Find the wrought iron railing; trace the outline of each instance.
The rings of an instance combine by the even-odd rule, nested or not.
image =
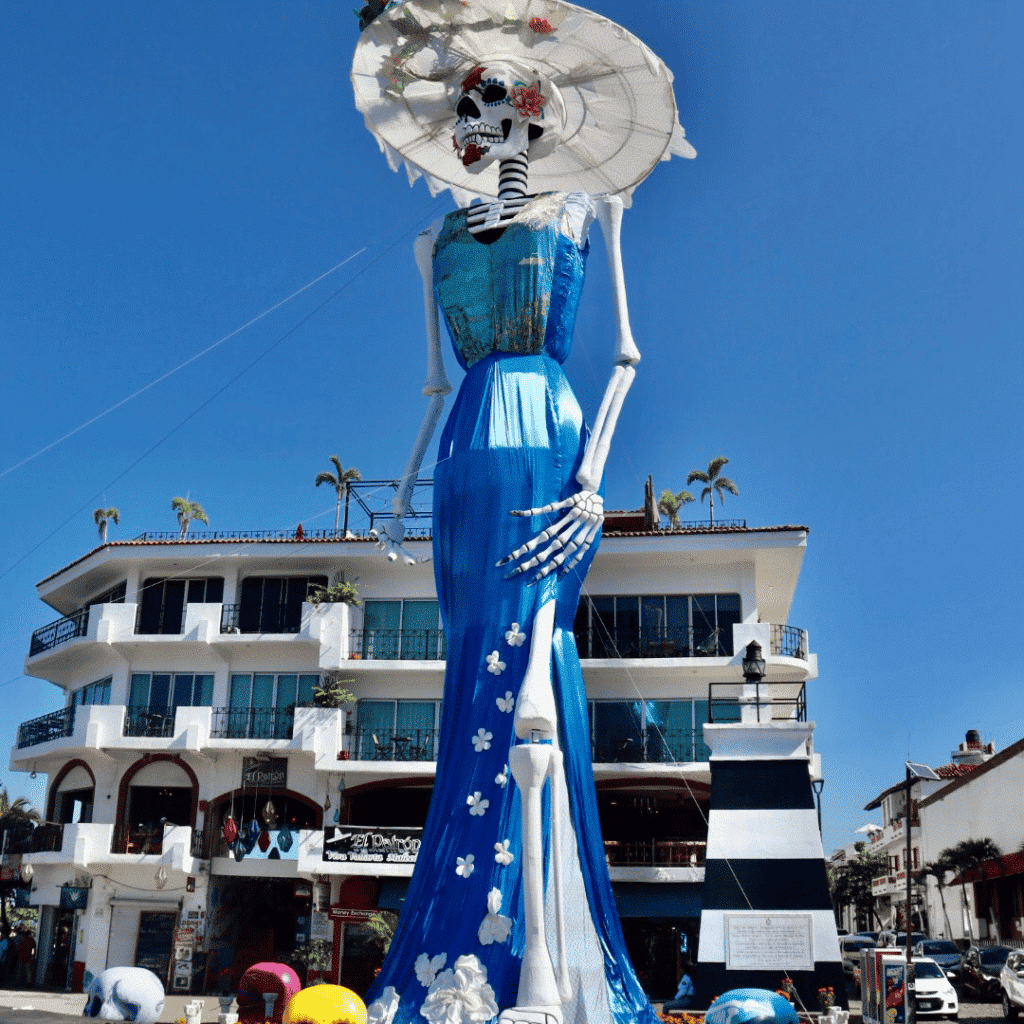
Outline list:
[[[62,851],[64,825],[60,823],[44,822],[37,825],[31,836],[31,852],[58,852]]]
[[[709,723],[740,721],[743,702],[737,692],[738,686],[751,685],[755,687],[754,696],[747,701],[748,706],[756,709],[755,721],[807,721],[806,685],[793,682],[769,682],[763,680],[750,684],[739,684],[732,682],[708,683],[708,705]],[[728,696],[715,696],[716,690],[719,694],[728,689]],[[790,692],[783,692],[780,687],[784,687]]]
[[[604,842],[607,863],[611,866],[665,866],[694,867],[703,866],[705,862],[706,843],[701,841],[691,841],[675,839],[648,839],[650,840],[623,842],[608,840]]]
[[[808,645],[807,632],[802,629],[787,625],[771,624],[770,629],[771,655],[798,658],[804,660],[808,660]]]
[[[443,629],[368,629],[350,632],[349,645],[350,657],[368,660],[443,660],[446,656],[446,642]]]
[[[733,649],[731,628],[715,627],[709,632],[705,630],[696,631],[691,627],[666,628],[608,629],[599,624],[575,633],[580,658],[663,658],[732,656]]]
[[[657,763],[666,764],[700,762],[709,760],[710,751],[704,742],[701,730],[658,730],[649,726],[646,730],[616,733],[598,729],[592,734],[592,761],[597,764],[606,763]]]
[[[355,736],[355,752],[353,756],[358,760],[375,761],[408,761],[431,762],[436,760],[439,731],[435,729],[419,730],[389,730],[366,727],[357,728]]]
[[[34,631],[31,638],[30,647],[30,656],[34,656],[54,648],[75,638],[86,635],[88,628],[89,608],[87,607]]]
[[[704,530],[746,528],[747,524],[746,519],[723,519],[715,520],[712,524],[708,521],[692,521],[680,522],[676,527],[669,524],[661,528],[664,530],[688,530],[697,529]]]
[[[20,725],[18,731],[17,745],[19,749],[32,746],[55,739],[69,737],[73,734],[76,706],[72,705],[46,715],[25,722]]]
[[[221,634],[291,634],[301,632],[301,611],[279,609],[276,614],[265,609],[250,617],[246,608],[241,604],[223,604],[222,609],[220,630]]]
[[[250,540],[254,541],[267,540],[340,540],[345,539],[344,531],[331,529],[309,530],[303,529],[301,536],[297,536],[296,529],[282,530],[193,531],[182,537],[179,531],[147,531],[132,539],[137,542],[172,541]],[[406,526],[405,536],[415,539],[423,539],[430,536],[429,527],[414,527]],[[374,537],[369,528],[354,530],[350,528],[348,531],[349,537],[368,538]],[[376,518],[391,518],[391,514],[378,514]]]
[[[243,739],[292,739],[295,711],[284,708],[270,708],[230,707],[211,709],[211,738]]]
[[[193,858],[205,859],[204,838],[203,830],[199,829],[193,829],[191,838],[190,853]]]
[[[123,735],[131,737],[141,737],[168,738],[174,736],[175,710],[166,708],[127,707],[124,721]]]

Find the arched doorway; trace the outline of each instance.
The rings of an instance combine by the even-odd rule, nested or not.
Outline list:
[[[198,803],[198,779],[190,766],[178,757],[166,754],[155,754],[142,759],[130,768],[122,778],[119,791],[117,828],[115,832],[115,852],[153,854],[162,852],[163,829],[167,824],[194,828]]]
[[[77,759],[67,763],[54,778],[50,793],[47,810],[47,821],[60,824],[81,823],[88,823],[92,821],[95,786],[95,782],[92,772],[84,761]]]

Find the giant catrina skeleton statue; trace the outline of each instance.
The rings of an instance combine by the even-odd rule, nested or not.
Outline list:
[[[369,993],[371,1024],[488,1022],[495,1017],[548,1024],[653,1021],[653,1012],[628,959],[606,867],[592,773],[586,696],[573,634],[574,612],[603,524],[602,475],[616,421],[640,357],[629,328],[619,242],[622,213],[634,189],[661,159],[695,155],[678,124],[670,71],[646,46],[620,26],[563,0],[375,0],[364,7],[352,74],[357,105],[393,168],[404,163],[412,183],[422,174],[433,194],[449,188],[462,207],[419,237],[415,250],[425,292],[429,369],[423,392],[430,402],[382,543],[391,558],[404,557],[402,520],[423,458],[451,389],[442,364],[438,309],[443,313],[464,377],[440,438],[433,515],[435,578],[448,647],[436,782],[422,843],[400,921],[379,978]],[[590,432],[561,367],[569,352],[588,253],[588,231],[595,219],[603,230],[609,260],[617,335],[611,379]]]

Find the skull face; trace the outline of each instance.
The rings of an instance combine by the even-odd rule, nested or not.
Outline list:
[[[83,1016],[113,1021],[137,1022],[135,1024],[156,1024],[163,1010],[165,998],[163,986],[155,974],[147,969],[135,967],[114,967],[106,970],[92,980],[88,988],[88,997]]]
[[[519,100],[526,83],[519,80],[514,70],[506,64],[498,62],[476,68],[464,79],[455,103],[456,118],[453,142],[462,162],[471,173],[477,173],[495,161],[509,158],[526,151],[529,144],[530,117],[523,113],[531,109]]]

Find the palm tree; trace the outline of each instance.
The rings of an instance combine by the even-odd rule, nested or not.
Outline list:
[[[190,501],[188,498],[174,497],[171,503],[172,510],[176,512],[180,531],[179,537],[184,539],[187,535],[190,522],[194,519],[206,525],[210,523],[203,507],[199,503]]]
[[[22,796],[11,801],[6,787],[0,787],[0,840],[0,845],[5,847],[10,836],[29,831],[41,818],[39,812]],[[7,913],[7,904],[10,893],[19,883],[15,878],[0,882],[0,927],[3,935],[8,935],[10,928]]]
[[[953,866],[941,853],[937,860],[924,863],[915,876],[915,882],[920,885],[926,885],[928,877],[934,878],[937,885],[943,912],[947,936],[953,936],[944,897],[945,878],[948,871],[955,870]]]
[[[107,544],[107,527],[108,521],[112,521],[118,526],[120,514],[116,507],[109,508],[96,508],[93,514],[95,523],[97,524],[99,536],[102,544]]]
[[[951,867],[959,876],[962,890],[964,908],[969,908],[966,891],[966,874],[984,862],[1001,858],[1001,850],[990,837],[981,839],[964,839],[953,847],[943,850],[940,854],[940,860],[945,858]],[[967,917],[969,937],[973,943],[973,931],[969,911]]]
[[[337,496],[336,516],[334,534],[338,534],[341,507],[343,498],[345,499],[345,515],[343,531],[343,535],[348,536],[348,498],[351,482],[362,480],[359,469],[352,468],[345,470],[337,455],[330,455],[329,459],[335,467],[336,473],[325,471],[318,473],[314,484],[318,487],[325,483],[335,488]]]
[[[697,480],[707,485],[703,490],[701,496],[702,504],[705,497],[709,497],[710,517],[710,525],[714,526],[714,492],[718,494],[720,501],[724,503],[724,490],[738,496],[739,492],[733,481],[727,477],[719,476],[720,471],[729,460],[724,456],[719,456],[711,460],[706,471],[694,470],[687,477],[687,486]]]
[[[680,525],[678,513],[680,508],[686,504],[695,501],[693,495],[687,491],[681,491],[675,494],[667,489],[662,492],[658,502],[658,511],[669,518],[669,526],[677,529]]]

